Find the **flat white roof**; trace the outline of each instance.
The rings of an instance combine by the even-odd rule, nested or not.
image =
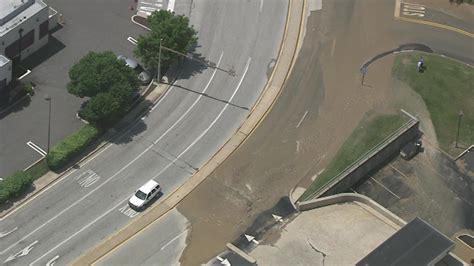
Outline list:
[[[10,60],[3,55],[0,54],[0,67],[2,67],[7,64]]]
[[[0,37],[6,33],[17,26],[27,19],[36,14],[47,6],[42,0],[0,0]]]

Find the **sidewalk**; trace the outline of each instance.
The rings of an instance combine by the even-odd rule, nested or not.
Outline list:
[[[71,174],[78,170],[82,164],[88,161],[92,157],[103,150],[110,144],[112,140],[121,136],[120,132],[125,132],[129,127],[135,125],[134,121],[141,118],[146,111],[159,99],[170,86],[171,82],[168,84],[157,84],[153,82],[145,89],[143,96],[145,97],[142,101],[138,103],[136,107],[116,125],[110,129],[96,141],[96,148],[91,151],[74,165],[68,168],[61,173],[57,173],[50,171],[38,179],[34,181],[32,192],[26,195],[20,200],[13,202],[7,209],[0,211],[0,220],[2,220],[35,198],[46,189],[62,178]],[[177,75],[177,69],[171,69],[168,74],[174,79]]]
[[[173,208],[206,178],[210,174],[233,152],[240,146],[253,131],[263,119],[269,111],[277,98],[284,84],[296,57],[296,50],[300,35],[300,31],[304,8],[304,0],[291,0],[290,2],[286,26],[284,35],[275,69],[264,91],[263,95],[252,110],[248,118],[232,138],[192,177],[187,182],[170,194],[160,203],[144,212],[139,218],[132,221],[118,232],[82,255],[82,256],[72,263],[74,265],[91,265],[134,235],[138,233]]]

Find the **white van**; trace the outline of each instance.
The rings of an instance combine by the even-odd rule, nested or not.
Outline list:
[[[133,209],[140,210],[144,208],[146,204],[158,194],[161,190],[159,183],[154,180],[149,180],[149,181],[138,189],[135,193],[129,200],[129,206]]]

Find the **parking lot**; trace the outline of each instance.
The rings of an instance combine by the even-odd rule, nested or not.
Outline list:
[[[461,171],[452,159],[425,142],[424,147],[424,152],[419,154],[409,161],[402,160],[399,156],[376,173],[368,177],[366,181],[352,190],[370,197],[406,221],[410,221],[417,216],[427,221],[449,237],[460,231],[474,229],[474,207],[473,178]]]
[[[81,58],[90,51],[101,51],[110,50],[117,54],[133,57],[134,45],[129,41],[129,37],[136,39],[141,34],[145,33],[144,29],[131,22],[130,18],[136,11],[131,9],[130,5],[133,1],[118,2],[112,0],[96,1],[84,0],[72,1],[46,0],[47,4],[62,14],[63,25],[50,35],[50,43],[22,63],[32,71],[25,79],[35,84],[35,93],[30,100],[16,106],[0,116],[1,139],[0,146],[1,151],[0,158],[0,176],[4,176],[25,168],[43,156],[40,151],[47,151],[48,119],[48,102],[43,98],[48,94],[51,98],[51,147],[55,144],[77,130],[84,124],[76,118],[76,112],[84,100],[69,94],[66,89],[69,68]]]

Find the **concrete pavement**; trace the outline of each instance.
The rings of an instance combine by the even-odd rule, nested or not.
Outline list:
[[[250,2],[243,0],[230,4],[219,1],[203,1],[195,2],[192,10],[191,21],[198,31],[199,43],[195,53],[213,62],[223,70],[234,69],[235,75],[187,61],[183,65],[180,77],[158,102],[125,133],[85,162],[78,165],[69,176],[65,176],[34,200],[0,221],[0,232],[8,232],[13,228],[19,228],[0,241],[0,258],[16,264],[44,264],[56,256],[60,256],[55,263],[64,264],[71,262],[77,256],[126,224],[139,214],[130,210],[126,202],[132,192],[148,180],[152,178],[161,183],[164,195],[168,195],[183,183],[207,161],[231,136],[245,119],[263,90],[272,66],[273,59],[277,56],[285,25],[286,11],[286,1],[260,7],[259,2]],[[31,243],[36,243],[27,256],[15,256]],[[163,201],[161,196],[155,204]]]
[[[235,150],[241,145],[246,138],[255,128],[272,106],[285,82],[290,69],[294,63],[296,48],[299,38],[304,5],[304,1],[296,0],[292,0],[290,3],[287,22],[284,36],[277,62],[273,73],[263,95],[250,114],[238,131],[196,174],[174,192],[169,194],[163,202],[147,211],[142,217],[133,221],[121,230],[106,240],[83,255],[72,264],[76,265],[88,265],[95,262],[138,233],[172,209],[206,178],[212,172]]]

